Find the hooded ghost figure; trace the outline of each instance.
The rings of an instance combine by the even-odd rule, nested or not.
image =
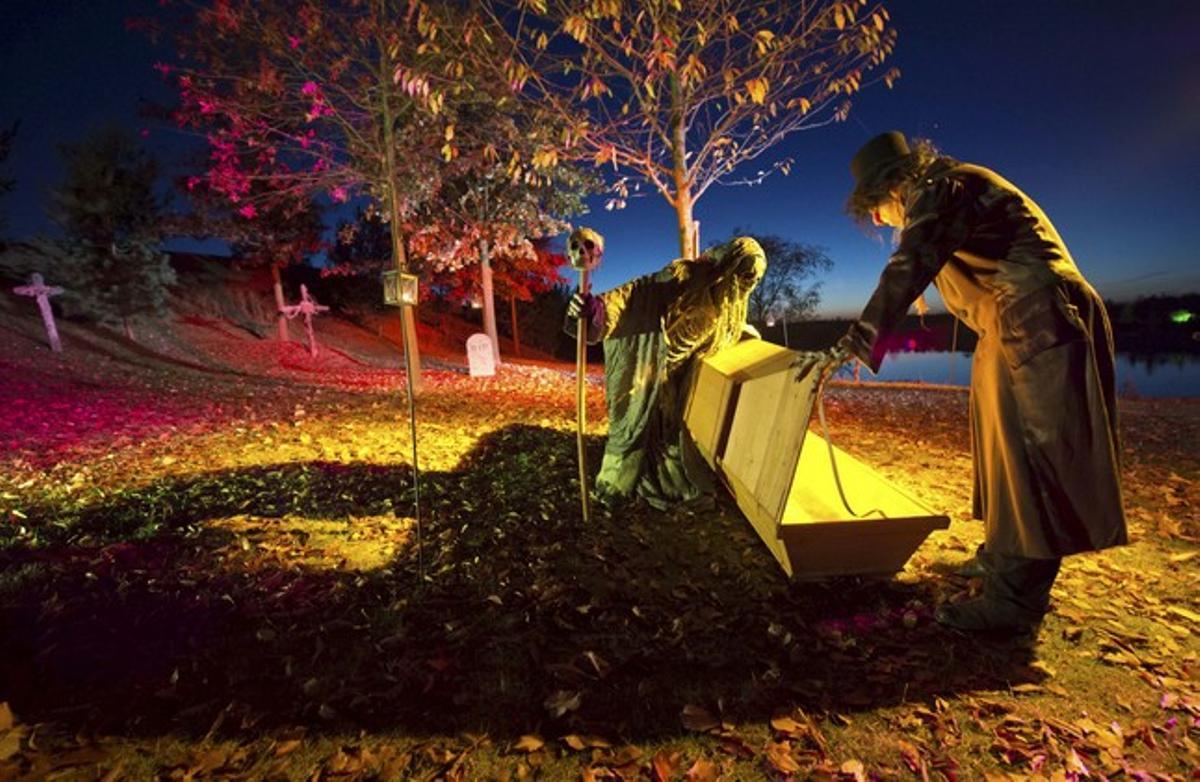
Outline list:
[[[603,340],[609,433],[595,491],[602,502],[611,503],[640,496],[655,508],[665,509],[669,504],[693,499],[713,488],[710,474],[683,427],[684,406],[692,374],[701,359],[739,341],[746,330],[753,331],[746,323],[748,296],[766,271],[766,257],[755,240],[744,236],[710,249],[694,260],[677,259],[661,270],[589,299],[583,313],[590,344]]]

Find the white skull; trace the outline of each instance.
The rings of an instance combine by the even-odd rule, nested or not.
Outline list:
[[[568,240],[568,256],[572,267],[577,270],[591,272],[599,266],[603,256],[604,248],[604,239],[599,233],[589,228],[583,227],[572,232]]]

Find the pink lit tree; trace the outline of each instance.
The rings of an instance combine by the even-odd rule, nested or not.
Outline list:
[[[210,149],[210,169],[202,175],[203,185],[225,196],[244,219],[252,221],[283,203],[295,204],[319,195],[335,203],[362,196],[380,202],[389,221],[394,264],[407,271],[403,222],[436,186],[444,122],[440,115],[458,77],[454,58],[444,53],[453,41],[435,10],[423,3],[394,0],[350,0],[334,3],[275,0],[211,0],[189,4],[177,30],[181,64],[156,66],[179,87],[180,104],[174,116],[181,125],[206,135]],[[412,388],[421,388],[414,312],[407,306],[401,310],[412,362]]]
[[[444,250],[431,261],[439,268],[471,262],[487,265],[488,253],[481,240],[521,242],[516,237],[550,229],[556,210],[543,201],[561,180],[529,146],[557,127],[548,122],[508,121],[523,108],[479,69],[489,58],[479,53],[492,45],[479,26],[454,5],[407,0],[347,0],[331,3],[278,0],[209,0],[195,3],[179,37],[182,64],[159,68],[178,84],[181,100],[178,121],[207,135],[212,153],[205,184],[228,197],[248,220],[263,212],[266,200],[320,193],[335,203],[362,196],[378,204],[390,226],[393,264],[409,271],[407,231],[416,219],[437,221],[440,235],[451,229],[481,251],[472,256]],[[476,209],[478,186],[448,197],[442,183],[451,164],[457,164],[450,177],[491,183],[502,177],[513,185],[488,195],[486,210]],[[403,307],[407,343],[415,348],[415,319],[411,307]],[[450,213],[429,204],[455,197]],[[255,181],[271,180],[273,187],[256,191]],[[528,216],[532,202],[539,215]]]

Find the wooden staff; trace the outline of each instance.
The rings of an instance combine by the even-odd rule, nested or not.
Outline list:
[[[585,441],[586,415],[587,334],[588,318],[589,313],[585,311],[577,322],[576,372],[577,443],[578,466],[582,516],[585,523],[589,521],[590,516],[589,497],[587,482],[586,446]],[[586,306],[586,298],[590,290],[589,270],[585,267],[579,270],[580,276],[579,292]]]

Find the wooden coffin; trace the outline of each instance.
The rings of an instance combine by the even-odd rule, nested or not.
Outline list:
[[[700,452],[730,490],[740,508],[788,575],[798,579],[816,579],[839,575],[889,575],[900,570],[932,530],[946,528],[950,522],[886,480],[867,465],[834,446],[833,451],[808,425],[815,405],[815,383],[795,381],[796,370],[790,368],[798,354],[774,344],[748,339],[705,360],[698,370],[689,394],[684,420]],[[834,475],[835,465],[852,512],[842,502]]]

